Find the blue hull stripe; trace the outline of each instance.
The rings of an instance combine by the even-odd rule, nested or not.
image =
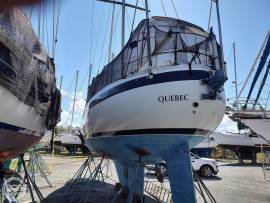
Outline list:
[[[110,97],[123,92],[129,90],[144,86],[162,83],[169,82],[177,81],[194,80],[198,80],[205,79],[209,78],[209,72],[201,70],[194,70],[190,71],[188,70],[182,71],[174,71],[156,74],[154,74],[152,78],[147,77],[147,76],[128,81],[124,83],[118,85],[108,90],[102,94],[97,98],[91,101],[89,108],[90,108]]]
[[[0,129],[8,130],[18,132],[22,132],[22,131],[26,132],[27,130],[27,134],[35,134],[36,132],[37,131],[27,129],[25,128],[20,127],[5,123],[0,122]]]
[[[107,132],[95,133],[92,135],[93,137],[112,136],[131,135],[138,135],[157,134],[176,134],[194,135],[192,134],[199,135],[207,135],[211,133],[213,131],[208,130],[193,128],[164,128],[162,129],[145,129],[127,130],[121,131]]]

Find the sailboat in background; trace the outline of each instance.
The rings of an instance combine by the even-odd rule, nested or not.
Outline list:
[[[196,25],[182,20],[166,17],[148,17],[148,6],[145,0],[145,9],[137,6],[134,8],[146,11],[146,19],[142,20],[131,34],[127,43],[123,46],[125,6],[133,7],[124,2],[103,1],[122,5],[122,50],[92,81],[88,91],[87,106],[88,113],[84,129],[86,144],[91,150],[108,156],[115,161],[118,176],[121,184],[129,189],[129,197],[130,203],[136,195],[142,195],[144,174],[143,164],[156,163],[166,160],[168,166],[169,176],[174,202],[195,202],[194,190],[190,160],[189,150],[213,132],[222,120],[225,108],[225,99],[223,85],[226,80],[226,76],[223,58],[222,40],[219,45],[211,28],[210,33]]]
[[[270,52],[270,30],[269,30],[258,54],[255,60],[244,84],[240,92],[239,96],[237,95],[235,100],[233,104],[227,109],[230,118],[233,120],[241,123],[252,131],[252,134],[256,134],[256,135],[261,137],[270,144],[270,110],[269,105],[270,93],[270,89],[266,89],[265,85],[269,74],[270,68],[270,60],[269,56]],[[251,85],[248,92],[248,96],[245,98],[241,98],[241,95],[246,87],[247,83],[251,77],[254,70],[256,70],[254,77]],[[252,98],[252,93],[254,92],[256,84],[260,83],[255,99]],[[259,79],[264,69],[266,70],[260,81]],[[267,95],[263,95],[263,90],[267,90]],[[260,61],[256,69],[255,68],[260,57]]]
[[[37,143],[47,131],[54,129],[60,118],[60,91],[56,88],[55,68],[53,59],[49,57],[45,49],[40,42],[33,29],[30,21],[24,12],[21,8],[13,8],[5,9],[1,8],[0,11],[0,105],[0,162],[1,162],[25,152],[30,147]]]

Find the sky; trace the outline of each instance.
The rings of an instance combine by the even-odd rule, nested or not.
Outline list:
[[[82,118],[84,110],[87,88],[89,69],[89,65],[93,64],[92,78],[98,73],[107,62],[110,26],[112,5],[94,0],[62,0],[58,36],[55,59],[58,86],[63,75],[62,92],[63,99],[62,104],[62,119],[59,125],[70,125],[71,121],[71,111],[73,103],[75,84],[75,75],[77,70],[79,71],[78,86],[78,93],[76,101],[73,126],[80,126],[83,122]],[[235,91],[233,83],[234,77],[232,43],[236,42],[236,54],[238,81],[240,87],[246,78],[250,68],[270,27],[270,0],[220,0],[220,10],[225,59],[227,63],[228,75],[228,80],[225,85],[227,99],[235,96]],[[173,0],[179,18],[192,23],[198,25],[207,30],[209,12],[210,8],[210,0]],[[116,56],[120,49],[120,6],[116,6],[115,18],[117,19],[113,37],[113,52]],[[161,0],[149,0],[149,4],[150,16],[164,16],[165,14],[162,8]],[[236,131],[236,125],[225,116],[218,130],[223,132],[232,131]],[[48,39],[44,39],[44,46],[48,48],[51,54],[50,47],[52,21],[49,16],[52,16],[52,11],[47,9],[48,20],[47,25],[48,29]],[[126,41],[129,37],[134,10],[127,9],[126,22]],[[166,15],[172,17],[176,18],[176,14],[172,6],[171,0],[163,0]],[[211,24],[217,36],[217,31],[216,10],[213,6]],[[135,26],[144,17],[144,13],[138,11],[135,21]],[[34,28],[37,28],[37,19],[33,14],[32,21]],[[136,0],[126,0],[126,2],[135,4]],[[139,0],[139,5],[144,6],[143,0]]]

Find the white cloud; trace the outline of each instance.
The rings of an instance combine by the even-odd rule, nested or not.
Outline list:
[[[222,121],[219,126],[216,130],[216,131],[221,132],[238,132],[237,125],[237,123],[233,121],[226,115],[225,115]]]
[[[73,123],[73,127],[80,127],[83,121],[82,115],[83,116],[85,106],[85,102],[86,102],[84,98],[83,92],[78,92],[76,96],[75,106],[74,111]],[[69,126],[71,123],[72,112],[73,104],[73,100],[74,96],[68,92],[64,90],[62,92],[62,99],[65,95],[67,98],[65,99],[68,99],[68,108],[63,110],[61,114],[61,120],[59,124],[59,125],[64,126]]]

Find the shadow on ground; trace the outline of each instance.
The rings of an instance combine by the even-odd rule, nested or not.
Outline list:
[[[72,181],[73,182],[68,182],[61,188],[48,195],[43,202],[44,203],[75,203],[80,202],[95,203],[99,202],[106,203],[110,203],[117,194],[117,192],[113,189],[115,189],[114,185],[107,183],[99,181],[95,181],[95,182],[89,180],[81,179],[80,180]],[[145,203],[157,203],[159,202],[155,200],[148,196],[145,196]],[[114,202],[119,203],[125,203],[126,199],[122,197],[120,197]]]
[[[222,180],[222,178],[218,176],[213,176],[208,178],[200,177],[202,181],[218,181]]]
[[[262,165],[263,164],[253,163],[222,163],[218,165],[223,166],[230,166],[245,167],[261,167]]]

